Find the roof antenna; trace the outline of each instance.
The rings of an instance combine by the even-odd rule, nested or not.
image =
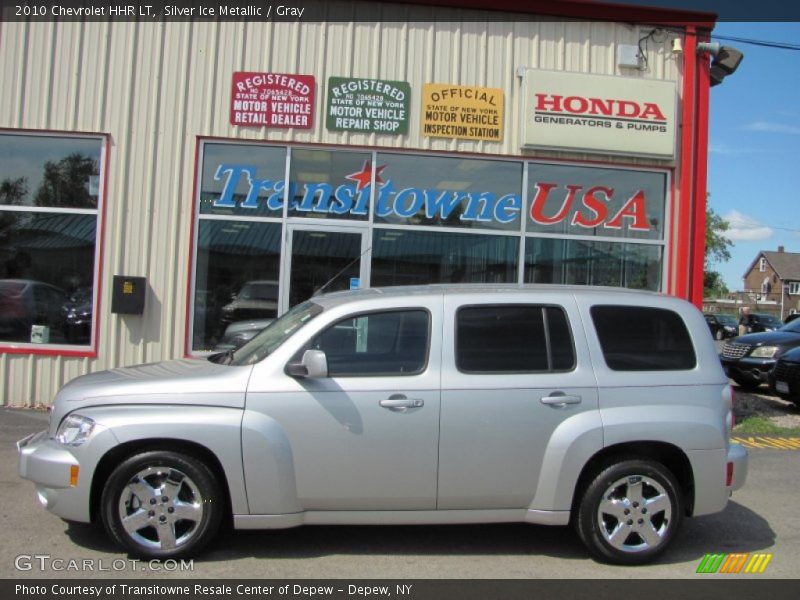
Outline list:
[[[364,255],[371,251],[371,245],[359,256],[355,258],[339,271],[322,286],[315,291],[312,295],[312,298],[320,294],[330,285],[341,275],[354,264],[359,261],[364,257]]]

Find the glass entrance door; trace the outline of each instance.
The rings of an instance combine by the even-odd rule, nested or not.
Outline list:
[[[288,301],[287,309],[310,298],[316,293],[338,291],[362,286],[365,269],[362,258],[367,248],[364,247],[366,237],[360,229],[350,228],[315,228],[304,225],[290,225],[288,229],[288,238],[290,260],[288,267],[288,294],[284,296]]]

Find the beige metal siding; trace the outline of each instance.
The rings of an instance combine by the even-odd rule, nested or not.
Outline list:
[[[635,44],[647,28],[624,24],[559,21],[499,21],[489,12],[483,21],[464,20],[460,9],[359,3],[359,17],[372,13],[376,22],[278,23],[235,22],[129,23],[0,23],[0,127],[108,133],[111,141],[104,239],[104,268],[101,275],[100,336],[97,359],[0,354],[0,397],[5,405],[49,404],[58,388],[69,379],[91,371],[182,356],[184,352],[186,291],[191,244],[190,231],[196,137],[209,136],[284,142],[304,142],[519,155],[520,89],[519,66],[680,81],[678,62],[669,53],[669,42],[649,45],[649,71],[616,68],[616,45]],[[235,127],[229,124],[231,73],[245,70],[313,74],[317,84],[313,130],[304,131]],[[327,132],[324,117],[327,77],[350,76],[410,81],[412,89],[409,135],[405,136]],[[498,87],[504,89],[505,117],[503,143],[421,137],[419,117],[422,85],[427,82]],[[144,318],[110,314],[111,279],[114,274],[147,276],[150,289]],[[599,159],[595,154],[525,152],[531,156]]]

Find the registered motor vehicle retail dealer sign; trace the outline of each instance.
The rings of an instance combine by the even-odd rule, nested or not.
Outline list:
[[[636,155],[670,158],[675,156],[676,120],[676,88],[674,82],[666,81],[526,69],[523,73],[523,120],[522,147]]]
[[[259,127],[308,129],[313,127],[313,113],[315,90],[315,78],[311,75],[301,75],[274,73],[244,72],[234,72],[232,80],[230,119],[231,124],[236,125]]]
[[[408,130],[408,116],[411,88],[408,82],[353,78],[331,77],[328,80],[326,112],[326,126],[328,130],[389,134],[406,134]]]
[[[422,134],[426,136],[490,141],[501,142],[503,137],[503,120],[504,98],[503,89],[428,83],[423,86],[421,114]]]

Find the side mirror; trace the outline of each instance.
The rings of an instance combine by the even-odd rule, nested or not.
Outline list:
[[[287,375],[297,378],[324,378],[328,377],[328,372],[327,359],[324,351],[318,350],[306,350],[303,355],[301,362],[287,364],[285,371]]]

